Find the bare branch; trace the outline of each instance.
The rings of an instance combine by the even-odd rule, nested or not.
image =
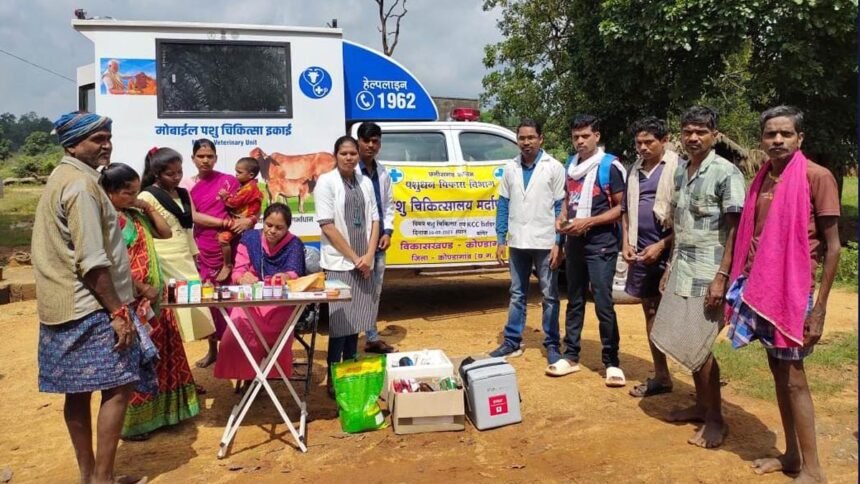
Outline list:
[[[386,9],[385,4],[385,0],[375,0],[378,6],[378,11],[380,23],[377,30],[381,33],[383,52],[386,56],[391,56],[397,44],[399,39],[401,20],[407,14],[406,4],[406,0],[396,0]],[[395,20],[394,28],[393,32],[388,30],[388,24],[391,19]],[[393,12],[399,5],[401,10],[398,14]],[[389,38],[393,39],[389,44]]]

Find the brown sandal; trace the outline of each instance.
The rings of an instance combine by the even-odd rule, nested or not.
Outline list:
[[[660,383],[655,379],[648,378],[646,381],[632,388],[629,392],[630,396],[637,398],[642,398],[672,392],[673,388],[672,384],[667,385]]]

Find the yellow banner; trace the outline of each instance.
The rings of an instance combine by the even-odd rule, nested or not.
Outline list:
[[[389,167],[395,203],[394,235],[391,248],[387,251],[386,266],[472,264],[495,263],[496,238],[495,223],[501,165],[492,166],[448,167]]]

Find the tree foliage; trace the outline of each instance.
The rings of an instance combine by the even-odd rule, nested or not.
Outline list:
[[[63,151],[55,137],[50,134],[53,125],[47,118],[41,117],[31,112],[18,117],[10,113],[0,114],[0,177],[7,176],[27,177],[48,175],[63,155]]]
[[[758,139],[757,112],[780,103],[794,104],[807,112],[806,149],[827,165],[856,162],[857,48],[857,0],[602,0],[484,0],[484,10],[502,9],[498,26],[505,40],[485,48],[485,65],[492,70],[484,79],[484,101],[496,121],[529,116],[544,122],[547,144],[568,146],[567,120],[577,112],[590,112],[604,119],[603,138],[609,149],[621,153],[632,149],[626,126],[645,114],[675,119],[688,106],[699,102],[715,106],[721,114],[721,129],[750,148]]]
[[[12,152],[12,148],[11,141],[4,136],[4,131],[1,125],[0,127],[0,161],[5,160],[11,156]]]
[[[0,139],[5,139],[10,142],[12,151],[18,150],[24,143],[26,139],[32,132],[39,131],[50,132],[52,129],[52,124],[50,120],[44,117],[40,117],[34,112],[29,112],[18,117],[11,113],[6,112],[0,115]]]
[[[29,155],[19,154],[11,159],[10,172],[17,177],[44,177],[49,175],[63,156],[63,150],[57,144],[48,148],[45,152]]]
[[[57,146],[57,141],[50,133],[43,131],[36,131],[27,136],[24,143],[19,150],[20,153],[26,155],[37,155],[49,151],[53,146]]]

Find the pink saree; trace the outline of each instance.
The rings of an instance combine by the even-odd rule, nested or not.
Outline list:
[[[222,200],[218,196],[218,192],[222,189],[226,189],[231,195],[239,189],[239,183],[234,176],[216,171],[205,178],[196,177],[186,181],[185,186],[189,191],[193,203],[197,212],[222,219],[229,217],[227,208]],[[194,238],[199,250],[197,265],[202,281],[214,279],[224,263],[218,242],[217,235],[220,229],[195,224],[193,228]],[[213,311],[213,317],[216,328],[216,334],[219,340],[225,329],[226,324],[218,311]]]

